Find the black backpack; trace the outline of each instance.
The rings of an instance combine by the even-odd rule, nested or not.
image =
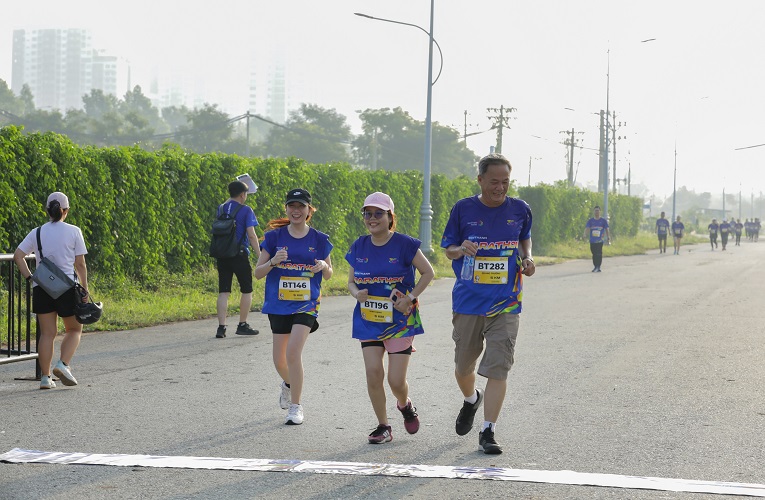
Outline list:
[[[222,210],[223,204],[218,209],[218,214],[216,219],[212,225],[212,238],[209,252],[210,256],[219,259],[235,257],[243,251],[243,247],[236,237],[236,222],[235,218],[238,212],[244,205],[240,205],[230,214],[226,213]]]

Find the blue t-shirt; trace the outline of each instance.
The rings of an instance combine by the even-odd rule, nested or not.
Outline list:
[[[518,250],[520,242],[531,238],[532,214],[529,205],[523,200],[507,197],[504,203],[498,207],[488,207],[481,202],[478,196],[460,199],[452,209],[442,239],[441,246],[460,245],[467,239],[479,245],[475,259],[473,280],[460,279],[464,256],[452,261],[452,267],[457,278],[452,293],[452,308],[455,313],[491,317],[504,313],[520,314],[522,302],[522,290],[521,257]]]
[[[708,226],[709,234],[712,236],[716,236],[719,228],[718,224],[709,224]]]
[[[354,282],[358,288],[368,290],[369,298],[363,304],[357,301],[353,316],[353,338],[364,340],[384,340],[411,336],[424,333],[418,308],[416,304],[411,314],[406,315],[394,309],[390,297],[394,289],[405,295],[415,287],[415,269],[412,263],[421,245],[421,241],[395,231],[386,245],[379,246],[373,245],[370,234],[360,237],[351,246],[345,258],[354,270]]]
[[[674,236],[682,237],[684,232],[684,224],[681,222],[676,221],[672,223],[672,232]]]
[[[729,233],[731,226],[729,223],[725,222],[724,222],[720,224],[719,227],[721,234],[725,234]]]
[[[246,237],[246,231],[248,227],[253,227],[258,226],[258,222],[252,209],[246,205],[242,205],[242,207],[237,213],[235,218],[236,222],[236,227],[235,232],[237,239],[245,248],[248,255],[250,254],[250,247],[249,238]],[[232,199],[217,207],[217,217],[224,213],[229,215],[235,211],[240,204]]]
[[[602,243],[605,229],[609,227],[608,223],[606,219],[601,217],[600,219],[590,218],[586,224],[586,228],[589,228],[589,239],[590,243]]]
[[[321,294],[322,272],[315,274],[309,270],[316,264],[315,259],[324,260],[329,256],[333,246],[330,242],[328,235],[310,227],[307,236],[298,239],[291,236],[287,225],[265,233],[264,241],[260,245],[262,249],[272,256],[280,249],[286,249],[289,258],[272,269],[266,277],[264,305],[261,311],[265,314],[287,315],[302,313],[318,316]]]
[[[657,234],[660,235],[665,235],[667,234],[670,227],[669,221],[667,219],[663,218],[659,218],[656,222],[656,226]]]

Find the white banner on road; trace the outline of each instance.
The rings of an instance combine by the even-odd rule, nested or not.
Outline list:
[[[765,484],[740,483],[632,476],[564,471],[527,470],[523,469],[386,464],[347,462],[284,460],[203,457],[73,453],[26,450],[16,448],[0,455],[0,462],[95,465],[134,467],[239,470],[246,471],[287,472],[354,475],[377,475],[401,477],[461,479],[474,479],[610,487],[620,488],[765,497]]]

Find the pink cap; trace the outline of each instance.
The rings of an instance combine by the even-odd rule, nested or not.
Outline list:
[[[363,207],[374,207],[389,211],[392,213],[394,212],[394,204],[390,196],[384,193],[380,192],[375,192],[366,197]]]
[[[49,195],[46,205],[46,208],[50,208],[51,202],[58,201],[61,208],[63,209],[67,209],[70,207],[68,197],[64,193],[60,192],[54,192]]]

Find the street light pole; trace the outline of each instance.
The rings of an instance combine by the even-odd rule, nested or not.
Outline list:
[[[428,75],[427,96],[427,105],[425,127],[425,134],[423,184],[423,198],[420,210],[420,230],[419,237],[423,246],[422,251],[427,254],[432,253],[432,227],[431,223],[433,214],[432,207],[430,203],[431,171],[432,133],[432,93],[433,83],[432,79],[433,59],[434,0],[431,1],[429,40]]]
[[[677,157],[676,144],[675,142],[674,157],[674,165],[673,188],[673,205],[672,220],[675,221],[676,219],[676,183],[677,161]]]
[[[607,101],[605,117],[606,121],[605,123],[604,168],[604,196],[603,217],[608,221],[608,204],[609,182],[609,167],[608,163],[609,143],[609,123],[610,117],[609,115],[610,111],[609,106],[610,84],[610,48],[607,53],[608,55],[607,72]]]
[[[434,21],[434,6],[435,0],[431,0],[429,32],[417,25],[393,20],[375,17],[360,13],[355,13],[355,15],[366,18],[414,27],[426,33],[429,38],[427,105],[425,123],[425,136],[423,178],[423,196],[420,211],[420,219],[419,238],[422,243],[421,251],[426,254],[432,252],[432,219],[433,213],[430,201],[431,175],[432,129],[432,88],[440,76],[443,65],[443,55],[440,47],[433,37]],[[433,49],[434,43],[439,51],[441,64],[438,74],[434,82],[432,77],[433,69]]]

